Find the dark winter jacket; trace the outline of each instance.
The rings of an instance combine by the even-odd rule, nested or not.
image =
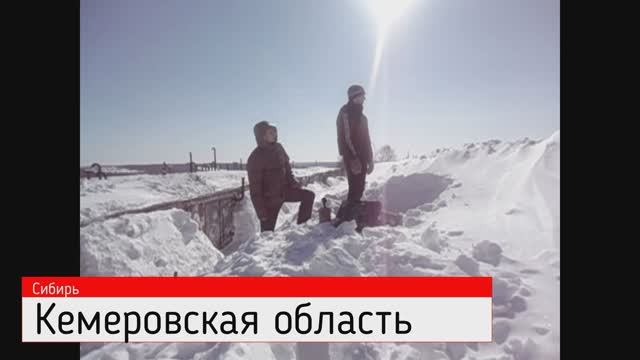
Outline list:
[[[288,187],[292,187],[298,183],[292,173],[289,161],[289,157],[281,144],[277,142],[269,144],[264,141],[264,135],[267,129],[273,125],[266,122],[260,122],[254,128],[254,134],[256,138],[257,146],[252,152],[247,161],[247,167],[251,199],[259,218],[263,218],[267,216],[266,208],[276,206],[284,201],[284,190]]]
[[[371,162],[373,158],[372,148],[370,138],[367,117],[362,113],[362,106],[350,102],[341,107],[337,119],[337,135],[339,154],[348,159],[353,159],[358,158],[361,162],[366,163]]]

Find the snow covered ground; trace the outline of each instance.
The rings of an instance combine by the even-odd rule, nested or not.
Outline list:
[[[146,214],[137,214],[95,223],[81,230],[81,275],[142,276],[158,276],[173,275],[176,270],[180,275],[193,274],[201,274],[207,272],[222,258],[222,254],[214,247],[204,233],[198,230],[198,224],[191,219],[189,213],[178,209],[174,209]]]
[[[338,343],[328,345],[331,360],[376,359],[401,360],[436,359],[559,359],[559,288],[560,284],[559,223],[559,175],[560,133],[556,132],[543,141],[522,140],[513,142],[490,141],[466,145],[458,149],[442,149],[430,155],[391,163],[377,164],[375,171],[367,180],[366,198],[383,200],[388,208],[404,213],[403,226],[366,228],[361,235],[355,232],[355,223],[345,223],[336,229],[327,224],[318,224],[317,211],[309,224],[295,226],[296,205],[284,206],[275,232],[260,234],[250,201],[245,199],[242,209],[235,216],[237,232],[232,246],[235,250],[224,255],[215,250],[186,214],[177,210],[130,216],[93,224],[81,229],[81,258],[84,274],[152,275],[178,272],[183,275],[344,275],[367,276],[392,275],[486,275],[494,277],[494,344]],[[215,343],[143,344],[82,344],[82,359],[263,359],[296,360],[296,344]],[[315,183],[309,186],[316,194],[316,209],[320,206],[320,199],[326,195],[334,209],[347,191],[345,178],[331,178],[328,185]]]
[[[80,190],[80,221],[84,222],[97,217],[120,211],[139,208],[163,202],[190,198],[226,189],[240,186],[242,177],[247,177],[246,171],[217,171],[213,172],[184,173],[161,175],[138,175],[118,177],[111,177],[107,180],[89,179],[81,179]],[[293,170],[295,176],[304,176],[329,170],[328,168],[315,167]]]
[[[104,173],[115,174],[136,174],[141,173],[141,171],[135,170],[119,167],[103,167],[102,170]]]
[[[103,173],[110,174],[137,174],[142,172],[140,171],[121,167],[105,166],[107,167],[102,167],[102,169]],[[94,168],[88,166],[81,169],[85,170],[85,171],[97,173]]]
[[[300,168],[296,168],[292,169],[293,172],[295,176],[300,177],[312,175],[316,173],[326,172],[327,171],[333,170],[333,168],[324,167],[318,166],[314,166],[312,167]]]

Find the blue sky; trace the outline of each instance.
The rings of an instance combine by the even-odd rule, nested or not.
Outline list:
[[[96,162],[104,164],[186,163],[190,151],[197,162],[212,161],[211,147],[216,145],[218,161],[244,161],[255,145],[252,129],[257,121],[268,120],[278,124],[280,139],[293,161],[333,161],[338,158],[335,123],[338,110],[346,101],[347,86],[358,82],[368,90],[365,112],[369,119],[374,146],[389,144],[401,155],[427,153],[438,147],[455,147],[467,142],[495,139],[545,138],[559,128],[559,0],[414,0],[392,26],[386,38],[374,89],[369,85],[379,33],[368,0],[134,0],[81,0],[80,134],[81,166]]]

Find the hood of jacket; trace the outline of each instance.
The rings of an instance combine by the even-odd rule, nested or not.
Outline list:
[[[261,121],[254,126],[254,134],[256,142],[259,147],[265,147],[269,145],[271,145],[265,141],[264,136],[267,130],[270,128],[277,130],[277,127],[273,124],[267,121]],[[277,134],[276,137],[276,141],[274,142],[277,142]]]

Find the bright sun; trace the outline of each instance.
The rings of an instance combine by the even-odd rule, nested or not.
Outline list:
[[[367,4],[374,16],[378,25],[378,30],[384,35],[387,31],[392,23],[405,11],[412,1],[413,0],[366,0]]]

